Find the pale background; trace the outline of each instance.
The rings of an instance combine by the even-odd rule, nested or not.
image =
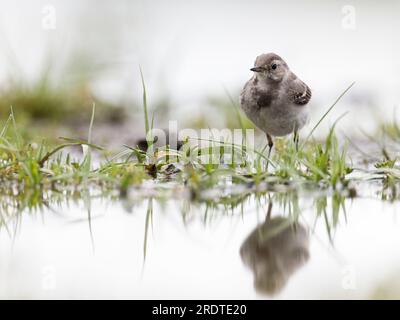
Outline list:
[[[341,123],[341,128],[347,130],[363,128],[371,131],[380,119],[392,119],[394,107],[399,104],[399,49],[400,3],[396,1],[334,1],[330,2],[312,1],[133,1],[78,1],[0,0],[0,83],[4,84],[9,74],[15,72],[17,66],[24,77],[34,78],[46,62],[50,53],[55,57],[52,67],[60,69],[58,77],[65,81],[74,81],[79,75],[61,67],[68,62],[73,64],[78,57],[94,69],[91,85],[96,94],[111,101],[141,101],[141,91],[138,65],[142,66],[146,79],[150,104],[167,97],[174,109],[173,117],[177,120],[191,118],[208,112],[209,97],[214,96],[226,97],[224,87],[236,98],[245,81],[252,75],[249,70],[257,54],[273,51],[285,58],[293,71],[313,89],[312,108],[314,112],[312,122],[316,122],[338,95],[354,80],[357,84],[325,123],[330,124],[345,111],[351,111]],[[56,9],[56,29],[43,29],[44,9],[48,4]],[[345,6],[353,6],[356,20],[346,19]],[[156,123],[166,121],[155,116]]]

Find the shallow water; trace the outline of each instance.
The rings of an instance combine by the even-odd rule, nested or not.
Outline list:
[[[9,219],[7,225],[0,228],[0,298],[209,298],[267,299],[272,298],[400,298],[400,278],[396,272],[400,265],[400,224],[397,217],[399,206],[397,202],[385,202],[369,198],[347,199],[344,203],[345,211],[341,209],[335,227],[333,218],[331,197],[327,199],[326,221],[323,214],[317,218],[315,199],[306,197],[294,198],[250,198],[235,210],[212,209],[203,204],[195,204],[185,200],[170,200],[110,201],[101,198],[64,204],[50,205],[47,209],[30,212],[26,210],[16,217]],[[274,203],[268,216],[270,199]]]

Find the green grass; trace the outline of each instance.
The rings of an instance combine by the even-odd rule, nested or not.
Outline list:
[[[51,188],[55,185],[78,186],[85,180],[90,184],[120,190],[124,195],[131,185],[140,185],[145,179],[156,179],[160,185],[166,180],[182,183],[192,188],[194,194],[220,185],[230,180],[235,184],[264,183],[275,185],[304,185],[336,189],[348,187],[351,180],[346,177],[354,170],[347,152],[347,143],[339,144],[334,125],[323,141],[305,141],[298,151],[291,138],[278,140],[272,158],[268,159],[261,151],[247,149],[242,145],[238,145],[228,142],[208,139],[209,145],[204,147],[187,143],[181,151],[171,149],[167,146],[146,153],[134,146],[127,146],[119,152],[114,154],[93,143],[91,134],[94,123],[95,108],[93,108],[87,141],[68,138],[61,138],[63,142],[54,146],[48,146],[45,142],[25,144],[19,134],[13,111],[0,132],[0,154],[1,158],[0,179],[7,183],[15,182],[26,188]],[[230,150],[234,151],[233,162],[225,165],[221,159],[215,163],[207,163],[207,159],[214,156],[215,150],[222,154]],[[149,120],[146,91],[143,79],[143,99],[146,133],[153,126]],[[377,162],[376,167],[380,169],[394,169],[396,161],[387,158],[385,162]],[[95,152],[99,160],[96,166],[92,166],[91,151]],[[398,175],[392,175],[390,179],[397,180]],[[272,165],[266,170],[268,161]]]
[[[20,133],[18,113],[12,108],[0,131],[0,197],[4,198],[0,226],[6,222],[12,211],[20,212],[27,209],[43,208],[53,201],[59,202],[77,198],[88,199],[94,194],[121,199],[130,199],[130,192],[137,193],[144,199],[166,199],[180,195],[191,204],[206,204],[204,221],[208,221],[212,210],[227,212],[243,208],[243,204],[251,199],[269,201],[272,195],[280,203],[288,203],[289,211],[296,218],[299,214],[299,192],[319,192],[315,198],[316,216],[324,219],[330,237],[339,220],[339,210],[344,211],[344,200],[359,195],[359,190],[374,184],[380,186],[380,199],[393,201],[399,198],[398,185],[400,181],[400,169],[397,157],[387,150],[382,152],[382,157],[365,168],[354,167],[348,149],[351,141],[336,135],[336,122],[322,140],[315,140],[311,135],[349,88],[345,90],[317,123],[298,149],[291,137],[276,140],[275,149],[270,160],[260,149],[225,141],[219,141],[212,137],[206,141],[186,139],[183,149],[176,151],[166,146],[159,148],[152,148],[146,153],[137,146],[125,146],[117,153],[95,144],[96,138],[91,134],[97,118],[96,105],[92,104],[92,112],[88,126],[87,140],[62,137],[57,144],[40,141],[35,143],[29,142]],[[146,134],[153,127],[143,74],[141,72],[143,89],[143,112]],[[393,141],[398,141],[398,124],[394,123],[389,126],[382,126],[380,134]],[[237,124],[244,131],[247,127],[239,110],[235,105]],[[233,150],[233,159],[232,163],[225,163],[220,155]],[[140,192],[145,181],[153,181],[151,192]],[[152,214],[152,205],[148,208],[147,230]],[[216,163],[207,163],[210,157],[216,159]],[[154,139],[147,137],[150,147]],[[6,210],[10,203],[13,210]],[[361,178],[353,173],[363,174]],[[88,217],[91,211],[88,204]],[[207,142],[206,147],[200,142]]]

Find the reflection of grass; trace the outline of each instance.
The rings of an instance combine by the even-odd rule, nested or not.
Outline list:
[[[346,198],[344,194],[338,192],[334,192],[332,196],[328,197],[324,196],[317,197],[315,200],[315,206],[317,215],[317,219],[322,217],[325,223],[326,229],[330,240],[333,241],[333,232],[336,228],[338,224],[341,211],[342,211],[346,219],[346,215],[345,200]],[[332,202],[329,207],[328,201]]]
[[[152,222],[153,208],[153,200],[150,198],[148,201],[147,214],[146,212],[145,227],[144,237],[143,252],[143,263],[145,262],[147,253],[147,248],[148,236],[149,226]]]

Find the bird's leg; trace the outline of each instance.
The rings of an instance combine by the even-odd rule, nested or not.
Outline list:
[[[299,135],[298,130],[294,130],[294,141],[296,153],[298,151],[299,141]]]
[[[269,150],[268,151],[268,158],[269,158],[274,144],[273,141],[272,137],[268,134],[266,134],[268,143]]]
[[[272,135],[266,134],[267,138],[269,150],[268,151],[268,156],[267,169],[268,171],[268,165],[270,161],[270,157],[273,146],[273,140],[271,136]]]
[[[272,201],[270,200],[268,204],[268,207],[266,217],[265,222],[268,222],[270,220],[271,216],[272,209],[273,205]]]

